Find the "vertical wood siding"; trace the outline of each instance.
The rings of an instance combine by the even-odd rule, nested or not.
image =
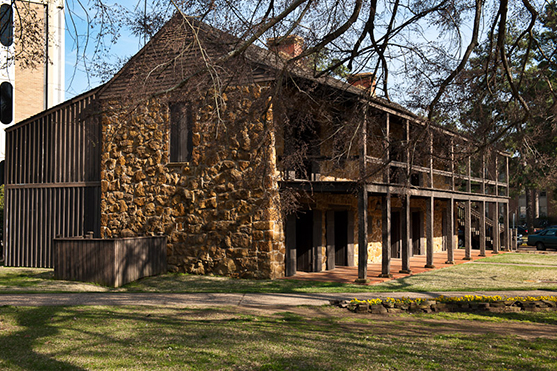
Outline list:
[[[95,97],[94,92],[90,92],[31,118],[6,130],[5,212],[4,243],[6,254],[6,265],[11,266],[42,267],[53,267],[53,238],[81,236],[92,230],[98,237],[100,233],[100,126],[92,108]]]
[[[144,277],[165,273],[167,268],[166,263],[166,248],[167,240],[165,235],[158,237],[141,237],[114,239],[98,239],[78,238],[54,239],[54,271],[56,279],[74,280],[97,283],[108,286],[117,287]]]

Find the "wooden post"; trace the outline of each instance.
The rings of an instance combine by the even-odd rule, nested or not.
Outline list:
[[[430,153],[429,162],[429,174],[430,184],[430,188],[434,189],[433,164],[433,135],[431,132],[429,135],[429,155]]]
[[[509,230],[509,203],[507,202],[503,204],[504,208],[503,220],[504,220],[503,249],[507,250],[508,251],[512,250],[510,243]]]
[[[485,154],[486,153],[482,152],[482,157],[481,162],[482,160],[481,169],[481,180],[482,178],[481,187],[481,191],[482,195],[485,195],[486,191],[485,182],[485,174],[486,170],[485,165]],[[485,207],[485,204],[484,205]]]
[[[498,254],[500,249],[500,239],[499,218],[499,203],[495,201],[494,206],[493,223],[492,232],[493,250],[493,254]]]
[[[386,144],[384,162],[384,167],[385,165],[383,176],[383,182],[387,184],[390,183],[390,115],[388,112],[386,115],[385,132],[385,136],[384,143]]]
[[[391,195],[389,191],[387,194],[382,197],[382,272],[379,276],[387,278],[392,277],[390,272],[391,254]]]
[[[454,264],[454,205],[454,199],[450,198],[447,202],[447,234],[446,238],[447,242],[447,259],[446,264]]]
[[[471,160],[470,156],[468,156],[467,161],[467,192],[470,193],[472,192],[471,181]]]
[[[408,119],[406,119],[405,122],[406,137],[405,142],[405,147],[404,160],[406,168],[406,177],[409,184],[410,182],[411,173],[410,162],[410,144],[409,146],[410,140],[410,123]]]
[[[367,116],[366,118],[367,111],[364,111],[364,117],[361,129],[360,158],[360,172],[361,184],[358,191],[358,216],[359,222],[358,245],[358,278],[355,282],[363,283],[367,282],[368,240],[367,231],[368,233],[368,202],[367,179]]]
[[[471,210],[472,204],[470,200],[465,201],[465,229],[464,233],[465,243],[465,255],[464,260],[471,260],[472,235],[471,230]]]
[[[427,242],[426,263],[425,268],[435,268],[433,261],[434,241],[433,237],[434,231],[434,206],[435,202],[433,197],[429,197],[426,203],[426,236]]]
[[[326,214],[326,228],[327,250],[327,270],[331,270],[335,268],[335,211],[329,210]]]
[[[368,253],[367,249],[368,241],[367,228],[368,214],[367,210],[368,204],[368,193],[365,185],[362,185],[359,190],[358,201],[358,220],[359,224],[358,237],[358,277],[357,282],[362,283],[367,282],[367,269]]]
[[[479,203],[480,207],[480,211],[479,230],[480,234],[479,237],[480,257],[485,257],[486,255],[486,220],[485,216],[486,210],[486,202],[484,201],[480,201]]]
[[[450,151],[451,167],[450,165],[451,171],[451,190],[454,191],[455,189],[455,173],[454,175],[455,170],[455,166],[454,161],[455,163],[454,148],[454,137],[451,137],[450,142]]]
[[[506,156],[506,192],[505,196],[509,197],[510,195],[509,175],[509,158],[510,157]],[[508,214],[510,211],[511,210],[507,210]]]
[[[498,165],[499,167],[498,160],[498,156],[497,152],[494,153],[495,159],[495,195],[498,196],[499,196],[499,170]]]
[[[410,223],[411,219],[410,200],[410,195],[405,195],[402,199],[402,216],[401,221],[403,229],[402,230],[402,240],[401,253],[402,265],[400,273],[411,273],[409,262],[410,256],[411,241],[410,240],[411,234]]]
[[[318,210],[313,210],[313,253],[312,255],[314,259],[313,264],[313,268],[314,272],[321,272],[323,264],[322,249],[323,244],[322,241],[322,211]]]

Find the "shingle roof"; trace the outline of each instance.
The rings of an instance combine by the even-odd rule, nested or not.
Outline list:
[[[196,80],[202,86],[210,82],[211,74],[198,72],[206,72],[204,61],[210,61],[209,64],[224,57],[241,44],[242,40],[230,34],[190,17],[185,18],[177,12],[162,28],[105,86],[99,94],[104,98],[121,98],[134,95],[143,97],[162,92],[175,86],[187,79]],[[376,106],[388,108],[414,118],[418,118],[415,114],[399,105],[377,97],[370,96],[364,91],[345,82],[328,76],[315,78],[312,71],[290,66],[285,70],[285,62],[277,54],[255,45],[250,45],[242,55],[229,60],[218,66],[211,65],[211,68],[217,68],[216,73],[223,85],[232,82],[243,84],[275,80],[279,73],[286,73],[289,78],[308,80],[348,94],[364,98]],[[190,82],[189,86],[196,86]]]

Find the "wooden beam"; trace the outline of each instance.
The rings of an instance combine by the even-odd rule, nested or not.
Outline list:
[[[506,163],[506,196],[510,196],[510,192],[509,175],[509,158],[507,157],[505,157]],[[510,210],[507,211],[510,212]]]
[[[384,152],[385,150],[384,165],[385,163],[383,174],[383,182],[388,184],[389,182],[390,184],[390,167],[389,163],[390,157],[390,114],[388,113],[386,114],[385,131],[385,137],[383,142],[385,145]]]
[[[482,160],[481,167],[481,180],[482,178],[481,185],[481,191],[482,195],[485,195],[486,188],[485,185],[485,170],[486,172],[485,164],[485,152],[482,152],[482,157],[481,162]]]
[[[446,238],[447,244],[447,259],[446,264],[454,264],[454,205],[454,199],[450,198],[452,199],[447,200],[447,207],[446,211],[447,217],[446,222],[447,220],[447,234]]]
[[[480,209],[479,233],[480,232],[479,238],[479,242],[480,252],[479,256],[486,256],[486,217],[485,219],[486,211],[486,205],[487,205],[485,201],[481,201],[480,203],[479,201]]]
[[[387,195],[382,196],[382,272],[379,276],[387,278],[392,277],[390,272],[391,254],[391,197],[390,193],[385,194]]]
[[[323,233],[322,226],[322,214],[323,214],[321,210],[313,210],[313,255],[312,253],[313,261],[313,272],[321,272],[322,270],[323,263],[322,248],[323,244],[322,237]]]
[[[435,268],[433,261],[434,245],[434,210],[435,200],[432,196],[426,200],[426,237],[427,241],[426,262],[425,268]]]
[[[404,160],[406,167],[406,176],[409,182],[411,173],[410,164],[410,144],[409,146],[410,140],[410,125],[409,120],[405,120],[405,129],[406,133],[405,138],[405,145]]]
[[[434,175],[433,162],[433,133],[430,132],[429,135],[429,172],[430,186],[429,188],[433,189],[434,187],[433,178],[434,180],[433,173]]]
[[[454,200],[463,201],[469,200],[474,201],[482,201],[493,202],[497,200],[500,202],[505,202],[509,199],[503,196],[499,197],[477,194],[470,194],[463,192],[444,190],[433,190],[415,187],[409,188],[403,186],[374,184],[366,185],[368,192],[386,194],[388,189],[389,189],[392,194],[407,194],[413,197],[433,197],[441,199],[446,199],[453,198]]]
[[[503,203],[504,207],[503,221],[504,225],[503,244],[503,249],[509,251],[513,249],[510,243],[511,239],[510,235],[509,234],[510,229],[509,228],[509,203],[507,202],[508,203]]]
[[[368,225],[368,194],[366,186],[367,182],[367,174],[366,169],[367,159],[367,109],[364,113],[364,117],[361,129],[361,133],[360,154],[361,158],[360,165],[360,176],[361,184],[358,188],[358,224],[359,222],[358,245],[359,252],[358,259],[358,277],[357,282],[363,283],[367,281],[368,241]]]
[[[471,160],[470,156],[468,156],[467,161],[467,192],[470,193],[472,192],[471,187],[472,178],[471,175]]]
[[[451,176],[451,190],[454,191],[455,189],[455,178],[454,174],[455,170],[455,165],[454,146],[454,137],[451,137],[450,140],[450,148],[451,168],[451,172],[450,170]]]
[[[464,260],[471,260],[472,237],[471,230],[471,211],[472,205],[470,199],[465,202],[465,228],[464,232],[465,244],[465,255]]]
[[[494,206],[493,225],[492,230],[493,252],[493,254],[498,254],[500,249],[500,240],[499,219],[499,203],[495,201]]]
[[[498,196],[499,196],[499,170],[498,166],[499,166],[497,153],[495,153],[495,189],[495,195]]]
[[[411,239],[411,234],[410,223],[411,219],[410,200],[410,196],[403,196],[402,201],[402,216],[401,220],[402,226],[402,235],[401,258],[402,260],[400,273],[411,273],[409,262],[410,257]]]
[[[15,184],[7,184],[4,186],[8,189],[26,189],[59,188],[70,188],[93,187],[100,187],[101,183],[100,181],[79,181],[77,182],[69,182],[47,183],[37,183]]]
[[[358,278],[357,282],[367,282],[367,270],[368,252],[367,248],[368,242],[367,228],[368,214],[368,193],[363,185],[359,190],[358,199],[358,223],[359,227],[358,232]]]

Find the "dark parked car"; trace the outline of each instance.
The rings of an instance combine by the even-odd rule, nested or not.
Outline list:
[[[532,234],[528,236],[528,240],[527,244],[530,246],[536,246],[536,250],[546,250],[546,248],[557,248],[557,228],[548,228],[536,234]]]

